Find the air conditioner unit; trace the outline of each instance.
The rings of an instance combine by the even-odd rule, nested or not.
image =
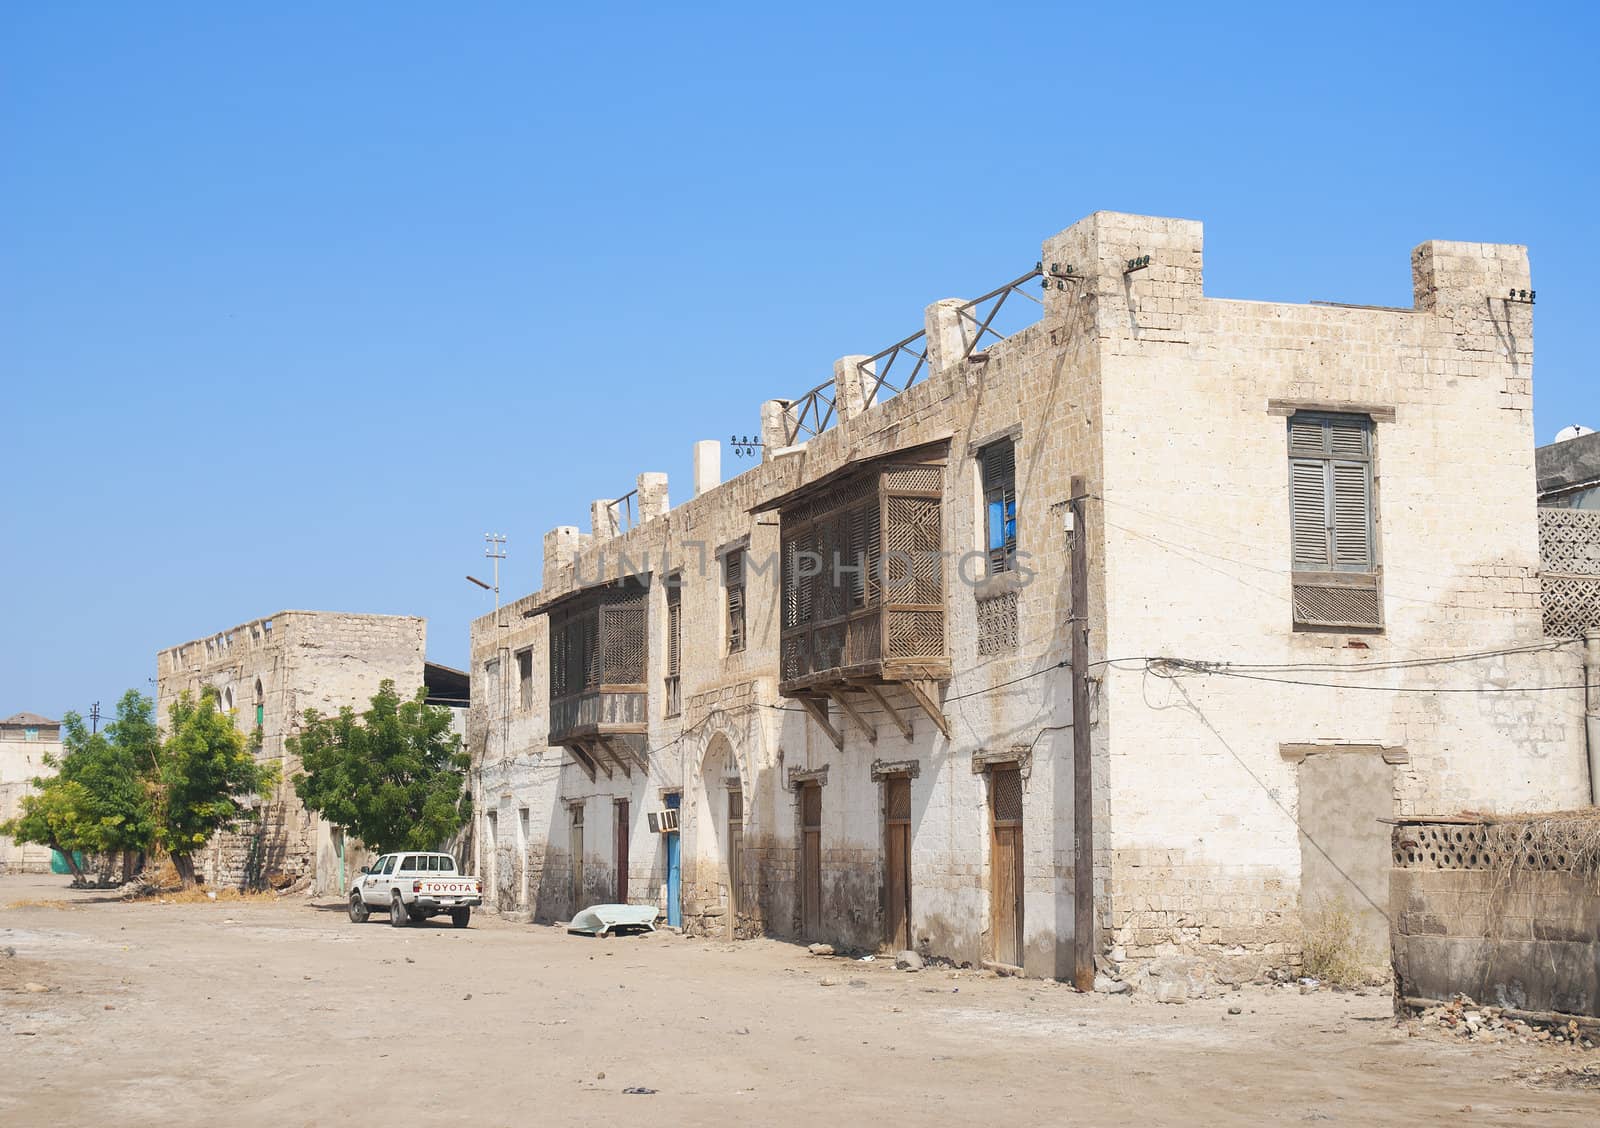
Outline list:
[[[662,833],[679,831],[679,810],[670,808],[657,811],[648,812],[647,817],[649,829],[653,833]]]

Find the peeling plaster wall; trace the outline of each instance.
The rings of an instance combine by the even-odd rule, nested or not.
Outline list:
[[[1097,297],[1105,338],[1105,476],[1090,483],[1104,537],[1107,656],[1167,655],[1251,663],[1371,663],[1541,645],[1542,637],[1531,408],[1532,308],[1496,300],[1511,287],[1530,285],[1523,247],[1426,242],[1412,254],[1417,309],[1379,310],[1211,299],[1202,296],[1200,224],[1186,221],[1101,215],[1103,255],[1112,263],[1147,252],[1155,264],[1124,282],[1103,284]],[[1282,752],[1288,745],[1366,746],[1404,751],[1394,771],[1395,812],[1556,809],[1585,803],[1581,692],[1502,692],[1503,687],[1572,685],[1583,682],[1578,646],[1466,664],[1352,674],[1266,674],[1384,688],[1356,690],[1212,677],[1167,681],[1134,670],[1106,675],[1111,896],[1104,904],[1114,944],[1135,959],[1174,944],[1218,952],[1241,948],[1290,959],[1300,915],[1297,761]],[[1295,630],[1290,612],[1287,417],[1268,410],[1272,401],[1393,409],[1374,424],[1377,531],[1384,597],[1382,632]],[[1380,843],[1388,828],[1374,823],[1359,831]]]
[[[1328,660],[1354,664],[1539,641],[1527,310],[1492,307],[1488,295],[1527,273],[1522,250],[1435,243],[1417,260],[1418,309],[1389,311],[1228,301],[1204,297],[1199,223],[1100,212],[1045,242],[1042,261],[1073,266],[1080,280],[1046,290],[1043,320],[968,360],[946,302],[928,308],[932,367],[924,381],[784,452],[769,441],[763,463],[622,535],[563,532],[551,543],[574,555],[546,561],[544,589],[473,623],[471,744],[485,800],[531,811],[529,843],[499,864],[530,876],[502,889],[499,907],[551,920],[570,914],[569,806],[585,803],[584,874],[593,893],[613,877],[612,801],[630,798],[631,899],[660,899],[664,850],[644,821],[666,790],[682,789],[685,927],[718,935],[737,900],[736,933],[801,938],[800,825],[791,772],[822,772],[823,922],[818,938],[870,949],[883,937],[884,810],[873,761],[912,761],[912,935],[927,953],[975,962],[991,957],[989,780],[973,757],[1019,755],[1024,769],[1024,963],[1029,974],[1070,974],[1073,942],[1073,770],[1067,624],[1072,614],[1064,515],[1075,473],[1089,481],[1089,603],[1098,949],[1137,960],[1171,945],[1220,954],[1241,948],[1266,963],[1293,959],[1300,889],[1294,770],[1280,744],[1361,741],[1408,750],[1395,784],[1401,810],[1436,805],[1557,805],[1578,801],[1582,770],[1581,704],[1532,693],[1379,696],[1216,679],[1177,683],[1105,665],[1108,658],[1172,655],[1242,661]],[[948,440],[943,521],[947,549],[948,739],[896,688],[890,703],[915,726],[909,741],[879,708],[865,711],[871,735],[835,712],[842,750],[778,692],[778,518],[752,509],[857,459]],[[1289,618],[1286,422],[1268,399],[1393,403],[1396,421],[1377,428],[1386,629],[1380,636],[1296,632]],[[649,572],[649,770],[591,779],[560,749],[548,747],[546,645],[540,606],[577,587]],[[976,591],[955,572],[959,556],[982,546],[977,450],[1002,434],[1016,440],[1020,549],[1033,580],[1020,591],[1016,649],[980,655]],[[717,551],[748,539],[748,648],[728,656]],[[723,778],[704,777],[713,740],[731,749],[744,797],[744,873],[726,873]],[[659,579],[683,569],[681,716],[664,716],[665,593]],[[1578,667],[1569,653],[1509,657],[1476,675],[1500,684],[1570,684]],[[530,702],[516,700],[512,654],[529,646],[535,660]],[[1446,683],[1456,674],[1411,672],[1386,679],[1407,689]],[[1153,265],[1124,276],[1124,261],[1145,253]]]

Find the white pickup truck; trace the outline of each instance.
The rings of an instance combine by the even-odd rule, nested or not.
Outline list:
[[[365,922],[374,910],[388,910],[390,925],[398,927],[448,912],[455,927],[467,927],[472,907],[482,903],[482,885],[480,879],[458,873],[454,857],[441,853],[406,852],[383,855],[360,870],[349,891],[349,917],[355,923]]]

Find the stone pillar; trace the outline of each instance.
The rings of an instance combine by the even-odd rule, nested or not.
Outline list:
[[[925,335],[929,372],[939,372],[964,359],[968,343],[960,310],[964,302],[960,299],[943,299],[925,307]]]
[[[1467,305],[1474,317],[1489,317],[1489,301],[1498,304],[1515,290],[1520,294],[1532,286],[1526,246],[1451,242],[1434,240],[1418,245],[1412,253],[1415,308],[1454,317],[1458,306]]]
[[[763,445],[763,460],[771,457],[777,451],[790,445],[789,434],[791,407],[788,401],[774,399],[763,402],[761,406],[761,437]]]
[[[693,482],[694,496],[698,497],[719,485],[721,481],[720,468],[721,444],[716,440],[702,440],[695,443],[693,449]]]
[[[670,508],[668,493],[668,477],[665,473],[655,472],[643,472],[636,478],[638,519],[641,524],[657,517],[664,516]]]
[[[861,366],[871,358],[864,355],[849,355],[837,359],[833,364],[834,406],[838,422],[842,423],[860,414],[866,407],[865,397],[866,393],[864,376]]]
[[[619,516],[612,499],[598,499],[591,502],[591,523],[593,540],[598,543],[615,537],[620,534]]]
[[[562,570],[572,564],[578,554],[591,543],[592,537],[582,534],[576,526],[559,526],[546,533],[543,540],[543,590],[549,590],[557,586],[556,582]]]
[[[1045,291],[1045,322],[1055,324],[1078,317],[1087,305],[1102,320],[1132,325],[1134,337],[1146,339],[1181,339],[1185,321],[1203,295],[1203,226],[1197,221],[1098,211],[1043,242],[1041,257],[1050,285]],[[1149,265],[1133,272],[1126,269],[1129,261],[1149,257]],[[1049,274],[1053,266],[1065,274],[1070,267],[1072,280],[1062,282]]]
[[[1450,335],[1458,354],[1477,354],[1470,360],[1461,355],[1447,374],[1453,378],[1475,379],[1492,373],[1499,385],[1498,407],[1519,411],[1529,447],[1532,443],[1533,293],[1527,250],[1525,246],[1432,241],[1419,245],[1412,253],[1415,309],[1435,315],[1437,329]]]

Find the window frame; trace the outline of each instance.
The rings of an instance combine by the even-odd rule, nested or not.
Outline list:
[[[518,709],[524,712],[531,710],[534,705],[534,676],[533,647],[529,646],[515,652],[518,680]]]
[[[985,559],[986,575],[992,576],[1017,570],[1018,538],[1018,496],[1016,467],[1017,445],[1015,436],[1005,435],[984,444],[975,451],[977,467],[982,530],[982,549]],[[996,463],[997,454],[1003,448],[1009,456],[1009,474],[1003,473]],[[997,542],[997,521],[999,525]]]
[[[667,635],[664,656],[663,691],[663,718],[681,716],[682,622],[683,573],[675,572],[668,576],[665,583],[665,624]]]
[[[725,610],[724,619],[725,655],[730,657],[746,650],[748,642],[748,625],[747,578],[748,574],[747,545],[738,545],[727,550],[721,558]]]
[[[1294,629],[1381,633],[1384,627],[1377,429],[1378,418],[1371,412],[1299,405],[1284,414],[1288,510],[1289,564],[1291,584],[1291,613]],[[1363,560],[1339,560],[1346,551],[1339,524],[1341,470],[1359,469],[1365,516]],[[1320,475],[1322,522],[1311,538],[1321,540],[1323,561],[1308,560],[1303,536],[1302,488],[1312,473]],[[1371,617],[1316,613],[1315,606],[1330,607],[1359,598],[1355,593],[1371,593]],[[1360,452],[1339,447],[1334,428],[1358,425],[1363,438]],[[1320,425],[1320,440],[1315,452],[1297,442],[1297,428],[1309,422]]]

